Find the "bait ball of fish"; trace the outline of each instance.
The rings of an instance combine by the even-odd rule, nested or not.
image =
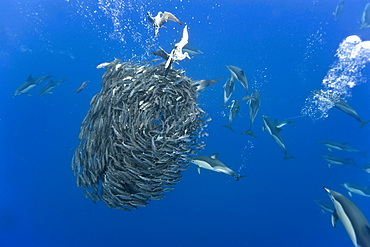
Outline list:
[[[187,168],[191,155],[195,155],[197,150],[204,147],[204,143],[198,141],[201,136],[207,120],[203,120],[206,114],[198,105],[196,87],[192,80],[184,75],[184,71],[171,69],[167,72],[162,64],[156,67],[140,66],[130,62],[123,63],[117,59],[107,66],[103,78],[101,92],[94,96],[90,103],[91,107],[82,123],[79,137],[80,142],[73,156],[72,167],[77,180],[77,186],[84,188],[85,197],[90,198],[93,202],[104,201],[109,207],[118,209],[129,210],[148,205],[148,201],[161,199],[182,177],[181,172]]]

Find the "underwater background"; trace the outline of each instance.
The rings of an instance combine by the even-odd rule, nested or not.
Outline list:
[[[370,215],[370,198],[355,194],[350,198],[342,184],[347,182],[370,186],[370,174],[359,169],[370,162],[366,155],[327,150],[319,141],[345,142],[362,151],[370,151],[370,124],[361,128],[355,119],[336,108],[322,110],[315,107],[310,91],[324,88],[323,81],[329,70],[340,63],[336,55],[339,46],[348,36],[357,35],[364,41],[370,40],[370,29],[360,29],[361,16],[367,1],[345,1],[343,12],[336,20],[333,14],[338,0],[251,0],[203,1],[189,0],[117,0],[2,0],[0,4],[0,73],[1,79],[0,136],[0,246],[353,246],[341,222],[334,229],[331,225],[330,212],[323,213],[313,199],[331,202],[323,186],[339,192],[351,199],[369,219]],[[95,204],[84,197],[82,189],[77,187],[71,168],[72,156],[79,142],[80,125],[88,110],[91,98],[100,91],[103,69],[95,69],[98,64],[119,58],[123,61],[147,61],[157,58],[150,53],[159,47],[167,51],[180,39],[184,24],[188,25],[189,43],[204,53],[175,63],[174,68],[186,70],[185,74],[195,80],[224,78],[199,94],[199,105],[212,119],[205,131],[210,135],[202,138],[207,146],[198,154],[209,156],[218,152],[220,160],[240,175],[250,175],[237,181],[233,177],[204,169],[198,174],[196,165],[191,164],[183,174],[183,178],[166,197],[130,212],[110,208],[102,202]],[[258,88],[261,94],[261,107],[252,128],[258,138],[239,134],[249,128],[249,110],[243,87],[237,81],[232,98],[241,101],[240,111],[232,123],[235,132],[221,126],[228,124],[229,110],[223,106],[223,86],[230,74],[225,65],[234,65],[244,70],[249,82],[249,93]],[[369,82],[370,70],[366,65],[370,57],[353,59],[352,84],[343,87],[347,101],[364,120],[370,120]],[[52,94],[39,95],[40,85],[30,91],[33,96],[23,95],[13,97],[15,91],[29,76],[38,77],[52,74],[55,80],[68,79],[53,90]],[[274,119],[296,121],[284,127],[281,134],[289,154],[295,157],[286,161],[282,151],[267,131],[262,131],[262,114]],[[159,11],[169,11],[181,20],[183,25],[168,21],[160,31],[159,37],[154,38],[154,30],[147,19],[147,10],[154,15]],[[355,159],[357,166],[350,165],[329,165],[320,155],[329,155]],[[75,90],[86,80],[90,81],[80,93]],[[342,76],[340,70],[334,74],[337,78]]]

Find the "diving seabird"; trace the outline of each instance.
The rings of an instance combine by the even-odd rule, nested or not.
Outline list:
[[[176,44],[175,43],[175,47],[171,52],[165,66],[166,69],[170,67],[170,66],[173,62],[182,60],[186,58],[190,58],[189,54],[186,52],[183,53],[182,49],[188,42],[188,37],[187,24],[184,28],[182,38],[180,42]]]
[[[150,12],[147,12],[149,22],[155,27],[155,37],[158,37],[159,32],[159,28],[161,28],[161,26],[169,20],[171,20],[180,24],[181,25],[182,25],[181,21],[171,13],[164,11],[166,12],[163,12],[159,11],[157,15],[155,17],[151,16]]]

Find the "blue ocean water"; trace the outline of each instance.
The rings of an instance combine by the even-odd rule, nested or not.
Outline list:
[[[370,151],[370,124],[360,128],[355,119],[334,107],[322,115],[312,102],[310,91],[326,88],[322,83],[329,70],[342,62],[335,55],[340,45],[348,36],[356,35],[363,41],[370,40],[370,29],[360,30],[361,16],[367,1],[345,1],[343,12],[335,21],[333,13],[339,1],[333,0],[278,0],[224,1],[202,0],[115,0],[2,0],[0,4],[0,72],[2,84],[0,92],[1,163],[0,168],[0,246],[353,246],[341,222],[333,229],[330,220],[330,213],[323,214],[314,199],[331,202],[322,187],[326,186],[349,197],[342,183],[349,182],[369,186],[370,174],[359,171],[358,167],[333,165],[330,169],[320,155],[332,155],[355,159],[359,167],[369,164],[369,158],[360,154],[326,150],[318,141],[347,142],[358,150]],[[98,64],[119,58],[124,61],[146,61],[156,58],[149,53],[159,46],[168,51],[181,37],[183,27],[173,22],[166,23],[158,38],[153,38],[154,30],[146,19],[146,11],[155,14],[160,11],[172,12],[188,27],[190,44],[204,53],[173,65],[178,69],[184,69],[187,75],[195,80],[225,78],[199,94],[199,103],[212,119],[207,128],[206,147],[198,155],[219,154],[218,158],[236,172],[249,177],[236,181],[233,177],[203,169],[199,175],[193,163],[183,174],[183,178],[164,199],[150,202],[148,206],[129,212],[108,208],[102,201],[96,205],[84,197],[82,189],[78,188],[70,166],[73,153],[79,142],[78,137],[80,125],[88,110],[90,99],[101,90],[101,79],[104,69],[95,69]],[[233,65],[243,69],[249,81],[250,92],[257,88],[261,94],[261,107],[252,128],[258,138],[239,134],[249,128],[249,110],[246,101],[242,101],[240,111],[232,123],[235,133],[223,127],[228,121],[228,109],[223,107],[223,85],[230,74],[225,65]],[[351,63],[353,87],[344,87],[347,101],[364,120],[370,120],[370,88],[367,82],[370,72],[366,64],[370,57],[366,56]],[[39,95],[40,85],[30,91],[33,96],[23,95],[13,97],[15,89],[31,75],[37,77],[52,74],[55,80],[68,79],[55,88],[52,94]],[[295,120],[294,124],[287,125],[281,133],[289,154],[295,157],[284,162],[284,154],[267,131],[262,131],[262,115],[281,120]],[[354,194],[349,198],[370,218],[369,198]],[[237,81],[232,99],[242,100],[246,92]],[[90,81],[80,93],[76,94],[76,89],[86,80]],[[340,69],[334,76],[342,77]]]

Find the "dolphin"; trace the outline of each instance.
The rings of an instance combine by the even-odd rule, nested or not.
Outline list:
[[[340,100],[334,103],[334,106],[346,113],[354,118],[359,122],[359,126],[362,127],[366,124],[370,122],[370,121],[362,121],[361,119],[355,110],[342,99],[340,99]]]
[[[333,213],[335,209],[333,205],[332,204],[325,201],[317,200],[315,199],[314,201],[320,206],[323,213],[325,213],[325,211],[327,211],[331,213]]]
[[[327,147],[330,152],[333,149],[349,152],[361,153],[362,154],[366,156],[366,152],[365,151],[361,151],[353,148],[348,145],[348,143],[343,143],[332,141],[321,141],[318,143],[322,144]]]
[[[363,196],[370,197],[370,187],[367,187],[352,183],[345,183],[341,185],[346,188],[348,190],[348,194],[352,197],[351,191],[352,192]]]
[[[237,100],[232,100],[232,104],[229,106],[224,106],[230,109],[229,116],[229,121],[228,125],[227,125],[222,126],[228,128],[234,132],[234,131],[231,126],[232,122],[239,112],[240,108],[240,102]]]
[[[263,130],[267,129],[269,133],[274,139],[279,146],[280,146],[284,153],[285,154],[284,159],[285,160],[292,158],[294,158],[295,157],[288,154],[284,143],[283,142],[281,135],[280,136],[281,127],[287,124],[289,122],[287,121],[280,123],[277,120],[273,121],[271,119],[264,115],[262,115],[263,121],[264,121],[264,125]]]
[[[370,173],[370,163],[366,165],[361,168],[361,172],[362,171],[369,173]]]
[[[240,82],[245,89],[246,91],[247,96],[248,94],[248,81],[246,76],[243,70],[235,66],[228,65],[230,66],[226,66],[231,73],[234,77],[235,78]]]
[[[340,193],[330,190],[324,186],[323,188],[328,194],[334,205],[335,209],[332,215],[331,221],[333,226],[335,226],[338,219],[341,220],[350,238],[355,247],[370,247],[370,226],[368,221],[365,216],[357,206],[351,201]]]
[[[188,38],[189,38],[188,34],[187,25],[184,26],[182,38],[176,45],[175,43],[175,47],[171,52],[165,66],[166,69],[169,68],[172,63],[176,61],[182,60],[186,58],[190,59],[190,57],[187,52],[183,52],[182,48],[188,43]]]
[[[344,8],[344,0],[340,0],[337,6],[336,7],[335,12],[334,10],[333,14],[336,21],[342,13]]]
[[[226,104],[230,98],[232,94],[235,89],[235,77],[232,75],[231,75],[226,82],[223,87],[224,89],[224,104]]]
[[[204,79],[206,80],[201,80],[193,81],[193,85],[197,86],[196,87],[196,91],[199,92],[203,91],[207,86],[211,86],[217,83],[218,81],[223,80],[223,78],[219,78],[219,79],[212,80]]]
[[[13,97],[23,94],[27,94],[31,95],[28,92],[33,88],[42,82],[54,76],[50,75],[46,76],[32,78],[32,77],[33,76],[29,75],[28,79],[16,89],[16,90]]]
[[[321,155],[321,157],[325,159],[328,163],[328,165],[330,168],[332,164],[341,165],[353,165],[357,166],[353,158],[345,158],[334,156],[327,156]]]
[[[367,28],[369,28],[370,26],[370,3],[367,3],[362,14],[361,21],[361,25],[360,30]]]
[[[251,96],[245,96],[243,99],[243,100],[248,99],[250,118],[250,125],[249,130],[245,131],[244,131],[240,134],[245,134],[257,137],[255,133],[251,130],[256,116],[259,110],[260,106],[260,94],[258,90],[256,88],[252,94]]]
[[[241,178],[247,176],[241,176],[236,173],[231,169],[221,162],[217,157],[220,153],[216,153],[210,156],[198,156],[191,159],[190,162],[198,166],[198,172],[200,175],[200,168],[208,169],[217,172],[224,173],[231,176],[235,177],[237,181]]]
[[[203,54],[203,52],[192,46],[188,44],[187,44],[183,47],[183,51],[188,53],[190,55],[195,56],[193,55]]]
[[[52,80],[40,90],[39,96],[40,96],[46,93],[52,93],[51,90],[55,88],[57,86],[62,82],[66,81],[68,79],[62,79],[58,81],[54,81]]]
[[[147,12],[148,19],[150,23],[154,26],[155,30],[155,37],[158,37],[159,31],[159,30],[162,26],[164,24],[169,20],[171,20],[178,23],[178,24],[182,25],[181,21],[171,13],[169,12],[163,12],[159,11],[157,15],[155,17],[151,16],[150,12]]]

